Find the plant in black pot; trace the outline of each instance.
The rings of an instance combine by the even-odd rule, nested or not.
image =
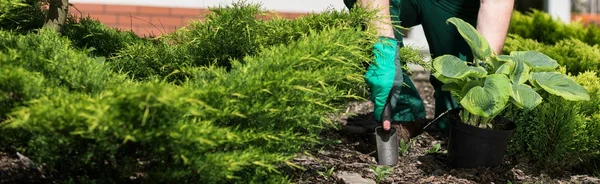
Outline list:
[[[452,55],[444,55],[437,57],[433,60],[433,76],[444,83],[442,90],[451,92],[461,107],[448,112],[450,128],[448,147],[448,164],[453,167],[465,168],[501,166],[508,142],[516,126],[513,122],[498,115],[508,106],[512,104],[522,109],[531,110],[544,101],[538,92],[544,92],[551,95],[557,95],[569,100],[589,100],[588,92],[568,76],[557,71],[559,66],[555,60],[537,51],[514,51],[507,55],[498,55],[492,52],[487,40],[473,27],[461,19],[452,17],[446,23],[452,23],[471,48],[475,61],[464,61]]]

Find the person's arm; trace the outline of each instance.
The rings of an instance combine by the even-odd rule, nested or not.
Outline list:
[[[378,31],[379,36],[384,36],[392,38],[394,38],[394,34],[393,27],[391,23],[390,13],[389,8],[389,1],[391,0],[360,0],[361,6],[366,9],[369,10],[378,10],[377,17],[377,19],[371,22],[371,25],[376,26]]]
[[[507,34],[514,5],[514,0],[480,0],[480,9],[478,14],[477,29],[488,41],[491,47],[492,51],[497,54],[501,54],[505,40]]]

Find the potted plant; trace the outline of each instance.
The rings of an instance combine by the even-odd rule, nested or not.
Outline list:
[[[559,66],[555,60],[537,51],[514,51],[506,55],[498,55],[492,52],[487,40],[472,26],[461,19],[453,17],[447,20],[447,23],[452,23],[471,48],[475,61],[464,61],[452,55],[444,55],[437,57],[433,60],[433,76],[443,83],[442,90],[451,92],[460,104],[461,108],[453,109],[448,113],[449,117],[450,130],[448,148],[448,157],[449,165],[462,168],[498,166],[502,164],[508,141],[516,127],[514,123],[498,115],[509,105],[513,104],[522,109],[531,110],[544,101],[538,92],[546,92],[551,95],[557,95],[569,100],[589,100],[588,92],[568,76],[557,71]]]

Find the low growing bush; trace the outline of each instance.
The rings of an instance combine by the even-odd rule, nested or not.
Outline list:
[[[63,29],[62,35],[67,37],[74,43],[72,44],[82,49],[92,49],[90,53],[96,56],[112,57],[120,50],[129,44],[151,42],[147,39],[138,37],[134,32],[119,30],[115,28],[109,27],[101,23],[101,22],[90,17],[80,17],[70,16]]]
[[[253,56],[245,56],[243,65],[239,60],[232,60],[232,67],[229,71],[221,67],[211,66],[197,68],[185,66],[184,71],[193,74],[191,79],[180,86],[152,80],[119,85],[110,85],[96,95],[64,92],[39,98],[15,110],[2,131],[23,132],[19,135],[31,135],[18,149],[38,163],[45,163],[57,181],[81,183],[97,182],[102,183],[125,183],[150,181],[161,183],[178,183],[191,181],[205,183],[246,183],[251,182],[288,183],[281,167],[289,167],[286,162],[302,149],[317,143],[319,130],[332,126],[323,115],[341,110],[338,106],[348,99],[357,99],[364,94],[362,74],[365,68],[361,65],[370,59],[369,43],[375,35],[354,27],[334,27],[312,32],[288,44],[266,47]]]
[[[44,25],[46,10],[42,8],[46,1],[42,0],[0,0],[0,30],[11,30],[20,33],[24,33],[40,28]]]
[[[509,29],[509,33],[518,35],[525,38],[529,38],[545,44],[554,44],[562,40],[569,39],[577,39],[589,45],[593,45],[600,44],[600,38],[599,34],[600,30],[597,26],[585,26],[578,22],[572,22],[567,24],[545,12],[533,9],[530,12],[524,13],[516,11],[513,12]]]
[[[543,53],[556,60],[560,65],[565,66],[569,73],[577,74],[589,71],[596,71],[600,69],[600,45],[590,46],[580,40],[574,39],[567,39],[559,41],[556,44],[552,45],[543,44],[531,39],[524,38],[518,35],[510,35],[507,39],[503,52],[509,53],[510,51],[519,50],[535,50]]]
[[[261,49],[282,44],[286,45],[312,32],[317,33],[324,29],[354,27],[361,26],[363,21],[374,14],[360,9],[349,12],[330,10],[317,14],[309,15],[292,20],[280,18],[275,18],[268,21],[262,18],[267,12],[258,5],[239,2],[229,6],[214,8],[204,21],[192,21],[189,25],[170,34],[162,36],[159,44],[139,43],[132,44],[123,48],[114,58],[108,60],[117,70],[127,73],[139,80],[145,80],[153,78],[167,79],[171,81],[180,81],[186,78],[191,74],[183,73],[172,75],[177,70],[181,71],[185,68],[208,66],[212,65],[225,67],[230,70],[232,59],[245,64],[244,57],[256,55]]]
[[[0,60],[0,66],[11,66],[20,67],[28,71],[39,73],[45,78],[45,85],[51,87],[64,87],[69,90],[74,92],[95,93],[99,93],[108,85],[121,83],[126,79],[122,76],[113,74],[104,63],[103,58],[89,58],[86,51],[77,50],[72,47],[71,42],[67,39],[58,35],[54,30],[48,29],[42,29],[40,33],[30,33],[23,35],[17,35],[11,32],[5,31],[0,31],[0,55],[3,60]]]
[[[27,71],[22,68],[9,66],[0,67],[0,73],[3,73],[0,76],[0,122],[6,118],[8,113],[10,113],[14,107],[23,106],[26,101],[32,100],[37,98],[44,94],[43,77],[39,73],[31,72]],[[2,56],[0,53],[0,60],[3,60]]]
[[[513,155],[529,159],[539,167],[544,168],[548,171],[553,172],[577,168],[579,169],[585,166],[590,166],[590,161],[600,158],[600,148],[599,144],[600,136],[600,113],[597,112],[600,110],[600,94],[599,87],[600,81],[595,72],[585,72],[573,78],[590,92],[591,101],[573,102],[551,96],[543,98],[547,101],[530,111],[523,111],[513,107],[508,109],[504,114],[505,117],[511,119],[517,123],[517,128],[508,150]]]

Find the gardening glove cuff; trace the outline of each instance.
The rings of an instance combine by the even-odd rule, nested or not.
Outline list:
[[[378,122],[382,122],[384,119],[382,115],[391,116],[391,109],[393,109],[399,95],[403,80],[402,78],[401,63],[398,50],[401,43],[396,39],[388,37],[379,37],[377,42],[373,45],[374,58],[374,62],[370,64],[364,77],[370,89],[371,94],[370,99],[374,104],[374,114],[375,118]],[[384,113],[384,109],[387,105],[389,109],[388,113]],[[389,120],[392,118],[387,116],[385,119]]]

